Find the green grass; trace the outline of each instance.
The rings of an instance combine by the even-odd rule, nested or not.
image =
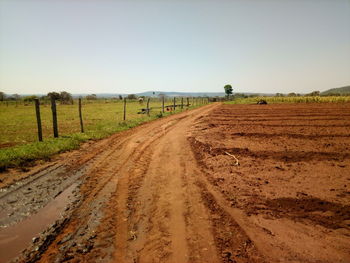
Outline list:
[[[98,139],[106,137],[114,133],[122,131],[136,126],[142,123],[175,113],[181,112],[180,106],[175,112],[169,112],[161,113],[161,101],[158,99],[153,99],[150,103],[151,110],[150,115],[137,113],[142,108],[146,108],[146,101],[142,104],[136,101],[127,101],[127,108],[126,121],[123,121],[123,103],[119,100],[109,100],[83,101],[83,116],[85,133],[80,133],[80,127],[77,102],[73,105],[57,105],[59,138],[53,139],[51,110],[50,105],[41,105],[41,114],[44,142],[37,142],[37,128],[34,105],[32,104],[26,106],[18,104],[17,107],[14,103],[7,105],[4,103],[0,104],[0,146],[3,146],[0,150],[0,171],[10,167],[17,167],[29,165],[33,161],[39,159],[48,159],[54,154],[78,148],[82,142],[92,139]],[[167,100],[164,105],[171,105],[173,101]],[[198,103],[189,107],[190,108],[202,106]],[[177,105],[181,101],[177,99]],[[4,147],[9,145],[14,145],[11,147]],[[184,107],[184,111],[188,107]]]
[[[305,96],[289,97],[285,96],[287,97],[257,97],[241,98],[235,99],[232,101],[225,102],[228,104],[255,104],[260,100],[264,100],[268,102],[269,104],[278,103],[339,103],[350,102],[350,96]]]

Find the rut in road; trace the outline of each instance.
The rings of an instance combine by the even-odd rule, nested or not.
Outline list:
[[[196,110],[188,111],[149,123],[127,133],[125,138],[120,137],[120,143],[114,143],[108,151],[109,155],[86,173],[80,190],[84,198],[58,236],[54,237],[45,248],[39,261],[44,262],[241,262],[265,262],[264,258],[244,231],[228,211],[230,207],[216,198],[219,193],[213,193],[200,171],[188,141],[188,136],[195,121],[217,106],[213,104]]]

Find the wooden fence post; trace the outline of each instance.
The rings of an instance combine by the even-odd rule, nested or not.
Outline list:
[[[40,142],[43,141],[42,136],[42,127],[41,123],[40,108],[40,104],[39,99],[35,99],[35,106],[37,122],[38,135],[38,139]]]
[[[181,99],[181,109],[183,109],[183,96]]]
[[[189,107],[189,98],[187,96],[187,107]]]
[[[164,114],[164,103],[165,97],[163,95],[162,100],[162,111]]]
[[[53,127],[54,137],[57,138],[58,136],[58,130],[57,119],[56,102],[54,98],[52,96],[51,98],[51,106],[53,121]]]
[[[149,113],[150,109],[149,107],[150,99],[151,98],[148,98],[147,103],[147,115],[150,116],[150,111]]]
[[[83,121],[82,114],[82,109],[81,98],[79,98],[78,103],[79,113],[80,125],[81,129],[81,133],[84,133]]]
[[[174,97],[173,102],[174,107],[174,111],[176,111],[176,97]]]
[[[125,122],[126,118],[126,98],[124,98],[124,108],[123,119]]]

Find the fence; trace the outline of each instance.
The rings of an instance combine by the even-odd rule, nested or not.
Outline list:
[[[66,136],[74,133],[97,132],[104,129],[111,130],[117,126],[150,118],[154,118],[173,113],[192,107],[200,106],[209,102],[208,98],[175,98],[175,108],[173,98],[158,99],[150,98],[142,102],[135,100],[102,99],[94,100],[79,99],[75,100],[73,105],[66,105],[62,104],[58,101],[42,101],[36,100],[33,102],[20,103],[8,102],[0,102],[0,145],[24,143],[38,140],[41,141],[45,138],[62,136]]]

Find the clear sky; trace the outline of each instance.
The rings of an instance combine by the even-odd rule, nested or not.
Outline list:
[[[19,0],[0,0],[0,91],[10,94],[46,93],[50,91],[67,91],[73,93],[133,93],[151,90],[221,92],[225,84],[231,84],[236,92],[297,92],[302,93],[349,85],[350,81],[350,0],[244,0],[240,1],[228,0],[165,0],[161,1],[139,0],[130,1],[76,0],[47,0],[43,1]]]

